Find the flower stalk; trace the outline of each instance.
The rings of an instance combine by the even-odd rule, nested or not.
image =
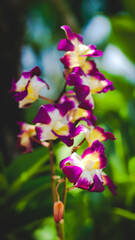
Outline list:
[[[64,211],[64,207],[63,203],[59,201],[59,195],[57,190],[61,182],[63,182],[63,179],[57,180],[59,181],[57,186],[56,188],[55,180],[56,180],[55,176],[54,163],[53,146],[53,141],[50,140],[49,143],[50,162],[51,170],[51,183],[52,193],[53,205],[56,210],[54,211],[57,212],[57,216],[59,213],[59,211],[62,211],[60,212],[61,218],[62,218]],[[55,221],[55,225],[57,233],[57,236],[58,240],[64,240],[64,221],[59,222],[59,221]],[[56,195],[57,194],[58,199],[56,202]],[[59,216],[58,216],[57,220],[58,220]],[[60,208],[60,210],[59,209],[57,208]]]
[[[43,96],[39,95],[39,99],[40,98],[53,104],[55,104],[55,101],[49,98],[47,98]]]
[[[55,185],[54,174],[55,176],[54,167],[54,162],[53,147],[52,143],[53,145],[53,143],[51,139],[49,142],[49,148],[50,160],[51,174],[51,185],[52,191],[53,205],[56,200]]]

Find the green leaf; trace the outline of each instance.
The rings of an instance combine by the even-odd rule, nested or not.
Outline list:
[[[20,154],[9,166],[6,170],[6,173],[8,181],[11,183],[16,179],[21,176],[23,180],[24,179],[27,178],[27,173],[28,175],[32,174],[33,171],[36,171],[36,167],[37,168],[47,161],[49,158],[49,154],[48,149],[42,147],[42,148],[35,149],[32,153],[24,154]],[[28,172],[29,170],[29,174]]]
[[[39,177],[32,179],[31,179],[25,184],[24,184],[19,193],[19,199],[20,199],[16,204],[16,209],[18,212],[22,212],[27,205],[32,202],[32,201],[38,194],[46,191],[46,189],[50,189],[51,187],[51,182],[50,175],[46,175],[46,176]]]
[[[135,220],[135,213],[133,213],[127,210],[119,208],[114,208],[114,213],[120,216],[131,220]]]
[[[3,191],[7,190],[8,186],[8,184],[7,180],[4,175],[5,174],[1,174],[0,172],[0,192]]]
[[[133,157],[129,160],[128,165],[129,174],[135,177],[135,156]]]
[[[8,192],[8,196],[14,194],[19,191],[20,187],[25,183],[34,175],[39,172],[39,169],[46,163],[49,158],[49,156],[48,149],[42,148],[41,149],[37,149],[33,152],[29,154],[19,156],[7,169],[7,178],[11,184],[11,185]]]

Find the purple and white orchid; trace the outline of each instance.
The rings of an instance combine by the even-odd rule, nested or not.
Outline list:
[[[99,93],[103,92],[104,93],[111,89],[111,92],[114,88],[112,82],[105,78],[104,75],[99,72],[95,72],[90,75],[87,75],[83,72],[81,72],[83,74],[81,75],[77,73],[81,73],[80,72],[80,69],[79,72],[74,72],[70,73],[67,77],[67,79],[66,81],[68,86],[74,86],[74,89],[76,93],[77,99],[82,102],[85,100],[89,100],[93,106],[94,109],[94,102],[92,96],[92,94]]]
[[[63,55],[65,56],[60,59],[66,68],[73,68],[79,66],[81,67],[84,66],[86,59],[89,56],[94,57],[98,57],[103,55],[102,51],[98,50],[97,50],[95,45],[89,45],[87,46],[83,44],[83,39],[81,35],[76,33],[73,33],[69,26],[65,25],[64,24],[61,28],[65,31],[67,38],[68,39],[63,39],[59,42],[58,46],[58,50],[67,52]]]
[[[16,142],[18,150],[24,153],[32,152],[33,151],[32,144],[32,138],[36,136],[35,125],[24,123],[26,122],[17,122],[20,127],[20,131],[21,130],[19,134],[17,135],[18,139],[17,140],[17,144]]]
[[[100,142],[110,140],[114,140],[116,139],[112,133],[110,132],[104,132],[106,131],[102,128],[98,126],[96,126],[94,127],[91,122],[86,119],[87,120],[82,119],[86,122],[87,122],[87,126],[86,126],[82,124],[75,128],[74,133],[73,132],[74,136],[80,135],[78,134],[83,133],[85,138],[87,142],[89,147],[91,146],[94,141],[98,140]]]
[[[41,73],[40,68],[36,66],[31,70],[27,72],[25,70],[22,74],[20,78],[16,83],[13,78],[12,83],[12,85],[10,91],[11,93],[14,92],[16,93],[13,96],[18,103],[19,101],[19,108],[24,108],[28,107],[34,102],[38,99],[39,93],[41,89],[45,86],[48,88],[49,88],[46,82],[42,80],[39,76]]]
[[[60,98],[60,103],[63,104],[70,102],[72,102],[73,107],[68,113],[68,118],[69,122],[75,122],[75,123],[81,120],[85,120],[87,119],[93,123],[95,123],[96,119],[96,118],[93,114],[92,107],[93,109],[93,105],[88,101],[82,102],[85,104],[80,104],[78,100],[74,91],[72,90],[70,90]]]
[[[57,108],[51,104],[42,105],[39,110],[39,111],[33,121],[35,124],[36,122],[36,130],[38,138],[42,141],[49,140],[54,140],[57,138],[58,138],[62,141],[68,146],[71,146],[73,143],[73,139],[71,139],[70,135],[74,128],[74,125],[70,122],[68,120],[68,111],[73,107],[71,102],[70,101],[68,105],[67,103],[62,105],[60,104],[57,105]]]
[[[106,156],[105,158],[104,148],[103,144],[97,140],[93,142],[93,143],[90,148],[85,149],[81,157],[76,153],[75,152],[70,156],[66,158],[60,162],[60,167],[70,182],[74,184],[74,186],[88,191],[91,192],[100,192],[104,191],[104,184],[107,184],[114,195],[116,195],[116,188],[112,181],[110,181],[110,183],[108,178],[106,178],[106,174],[101,170],[106,167],[107,161]]]

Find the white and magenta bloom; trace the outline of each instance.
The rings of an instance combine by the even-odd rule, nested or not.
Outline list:
[[[114,140],[116,139],[112,133],[110,132],[104,132],[106,131],[102,128],[98,126],[96,126],[94,127],[90,121],[83,119],[83,120],[87,122],[87,126],[86,126],[82,124],[77,127],[74,131],[74,136],[76,136],[80,134],[82,131],[87,142],[89,147],[91,146],[94,141],[98,140],[100,142],[110,140]]]
[[[71,122],[75,123],[75,124],[81,120],[85,120],[88,119],[90,121],[94,124],[96,122],[96,118],[93,114],[92,107],[93,109],[93,105],[88,101],[83,102],[83,104],[80,104],[76,97],[76,95],[74,91],[72,90],[70,90],[60,98],[60,103],[61,105],[66,103],[72,102],[73,107],[68,113],[68,118],[69,122]]]
[[[92,96],[92,94],[99,93],[103,92],[104,93],[111,89],[111,92],[114,88],[112,82],[105,78],[105,76],[99,72],[94,72],[90,75],[86,75],[81,69],[81,73],[82,75],[77,74],[80,73],[80,69],[78,72],[73,72],[68,75],[66,81],[68,86],[74,86],[74,89],[76,93],[77,99],[80,101],[89,100],[93,106],[94,109],[94,102]]]
[[[94,61],[92,60],[89,60],[85,61],[84,65],[80,67],[74,67],[73,69],[65,68],[63,72],[63,74],[66,81],[68,75],[72,72],[74,72],[78,74],[79,75],[85,75],[83,74],[91,75],[93,73],[98,71],[98,70]]]
[[[105,158],[104,148],[103,144],[96,140],[89,148],[85,149],[81,157],[76,153],[75,152],[70,156],[60,162],[60,167],[70,182],[74,184],[74,186],[88,191],[91,192],[100,192],[104,191],[104,184],[108,184],[109,188],[114,195],[116,195],[116,188],[114,184],[113,184],[111,180],[109,182],[109,179],[102,170],[102,169],[106,167],[107,161],[106,156]]]
[[[17,135],[18,139],[17,142],[17,146],[18,150],[24,153],[32,152],[33,150],[32,145],[33,141],[32,138],[35,137],[36,137],[35,125],[24,123],[26,122],[17,122],[20,127],[21,132]]]
[[[62,141],[68,146],[70,146],[73,144],[73,140],[70,136],[74,129],[74,124],[70,123],[67,116],[68,115],[68,111],[73,108],[72,102],[67,102],[64,104],[59,104],[58,103],[57,108],[51,104],[42,105],[39,110],[33,122],[36,123],[36,129],[37,135],[40,140],[41,141],[50,140],[54,140],[57,138],[58,138]]]
[[[86,59],[89,56],[94,57],[98,57],[103,55],[102,51],[98,50],[97,50],[95,45],[89,45],[87,46],[83,44],[83,39],[81,35],[76,33],[73,33],[69,26],[65,25],[64,24],[61,28],[65,31],[67,39],[63,39],[59,42],[58,46],[58,50],[67,52],[63,55],[65,56],[60,59],[66,68],[73,68],[79,66],[81,67],[84,66]]]
[[[40,69],[37,66],[28,72],[24,71],[21,76],[19,80],[16,83],[13,78],[12,83],[12,85],[10,91],[11,93],[15,93],[13,96],[18,103],[19,101],[19,108],[23,108],[28,107],[34,102],[38,99],[41,88],[42,89],[45,85],[48,89],[48,86],[45,81],[42,80],[39,76],[41,73]]]

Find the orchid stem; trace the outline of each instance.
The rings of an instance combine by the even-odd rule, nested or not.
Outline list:
[[[59,179],[58,182],[57,187],[56,185],[56,189],[57,201],[60,201],[59,193],[58,192],[58,188],[61,183],[65,181],[64,177],[63,179]]]
[[[65,177],[64,185],[63,190],[62,201],[64,205],[64,210],[65,208],[66,201],[67,191],[67,178]]]
[[[51,174],[51,183],[52,191],[53,205],[56,200],[55,187],[55,183],[54,174],[55,176],[54,171],[54,158],[53,151],[52,140],[49,141],[49,146],[50,160]]]
[[[44,97],[40,95],[39,94],[39,98],[40,98],[53,104],[55,104],[55,101],[51,99]]]
[[[49,145],[51,145],[47,142],[42,142],[36,138],[34,137],[32,137],[32,140],[40,144],[45,147],[49,148]]]
[[[71,186],[73,187],[67,188],[67,192],[71,191],[71,190],[75,189],[75,186]]]
[[[73,147],[71,151],[71,153],[76,152],[84,142],[85,141],[85,137],[78,145]]]
[[[50,158],[51,174],[51,184],[52,192],[53,204],[53,206],[56,200],[56,196],[55,185],[55,177],[54,172],[55,174],[54,167],[54,161],[53,148],[53,144],[52,146],[53,141],[51,139],[49,142],[49,148]],[[63,240],[62,232],[61,225],[60,227],[59,223],[55,223],[55,225],[57,233],[57,239],[59,240]]]

